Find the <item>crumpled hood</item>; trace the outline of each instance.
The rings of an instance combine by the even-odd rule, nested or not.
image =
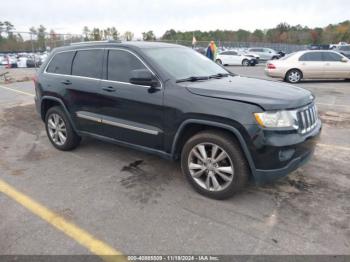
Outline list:
[[[314,98],[310,91],[288,84],[272,81],[236,76],[232,76],[219,79],[212,79],[207,81],[189,82],[183,83],[189,91],[194,94],[211,97],[240,101],[258,105],[266,110],[291,109],[301,107],[308,104],[313,101]]]

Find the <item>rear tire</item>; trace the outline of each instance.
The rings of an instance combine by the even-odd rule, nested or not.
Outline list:
[[[205,196],[215,199],[226,199],[231,197],[236,193],[242,190],[247,183],[250,172],[247,162],[240,147],[234,138],[222,131],[203,131],[190,138],[183,147],[181,157],[181,164],[182,170],[189,182],[196,191]]]
[[[303,77],[302,72],[300,70],[296,69],[292,69],[287,72],[285,77],[285,81],[291,83],[299,83]]]
[[[45,124],[47,135],[50,141],[54,147],[58,149],[63,151],[67,151],[72,150],[78,146],[81,140],[81,137],[77,135],[72,126],[68,118],[65,113],[60,106],[54,106],[49,109],[46,114],[45,120]]]

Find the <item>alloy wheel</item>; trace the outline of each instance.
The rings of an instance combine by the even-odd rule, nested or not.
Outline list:
[[[209,191],[221,191],[225,189],[232,183],[234,176],[234,168],[233,163],[227,152],[222,148],[215,144],[211,143],[202,143],[193,147],[189,154],[188,161],[188,167],[191,175],[194,181],[201,187]]]
[[[300,72],[296,71],[291,71],[288,75],[288,80],[293,83],[299,82],[301,78],[301,76]]]
[[[54,113],[49,116],[49,117],[47,121],[47,125],[49,134],[52,140],[56,145],[60,146],[64,145],[67,139],[67,131],[65,123],[61,116],[55,113]]]

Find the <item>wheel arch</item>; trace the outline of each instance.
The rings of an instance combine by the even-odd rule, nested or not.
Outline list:
[[[291,68],[287,70],[284,76],[284,79],[287,79],[287,76],[290,71],[294,70],[298,70],[301,74],[301,79],[303,79],[304,75],[303,71],[299,68],[295,67],[296,68]]]
[[[228,133],[234,137],[238,142],[247,161],[252,174],[255,178],[256,170],[255,166],[250,152],[244,138],[238,129],[232,126],[223,123],[210,121],[206,120],[188,119],[181,124],[176,133],[172,145],[171,154],[174,159],[177,159],[181,151],[183,146],[188,139],[195,134],[201,131],[208,129],[219,129]]]
[[[51,107],[56,106],[61,106],[66,114],[67,117],[74,130],[74,131],[78,133],[78,131],[71,117],[71,115],[68,110],[63,101],[59,98],[51,96],[44,96],[41,98],[40,107],[40,115],[42,120],[45,121],[46,113]]]

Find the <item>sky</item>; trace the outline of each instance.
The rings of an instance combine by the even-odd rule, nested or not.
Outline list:
[[[104,28],[115,26],[119,32],[132,31],[137,39],[141,36],[141,32],[153,30],[157,37],[161,37],[167,29],[172,29],[183,31],[199,30],[206,31],[219,29],[224,30],[236,30],[241,29],[250,30],[272,28],[282,21],[294,25],[299,24],[311,27],[324,27],[332,23],[337,23],[350,19],[350,0],[344,0],[229,0],[143,0],[99,0],[95,1],[79,0],[61,0],[57,1],[49,0],[13,0],[9,1],[2,1],[0,11],[0,21],[8,20],[13,23],[18,31],[27,31],[32,26],[38,27],[42,23],[47,29],[52,29],[59,33],[81,34],[83,26]]]

